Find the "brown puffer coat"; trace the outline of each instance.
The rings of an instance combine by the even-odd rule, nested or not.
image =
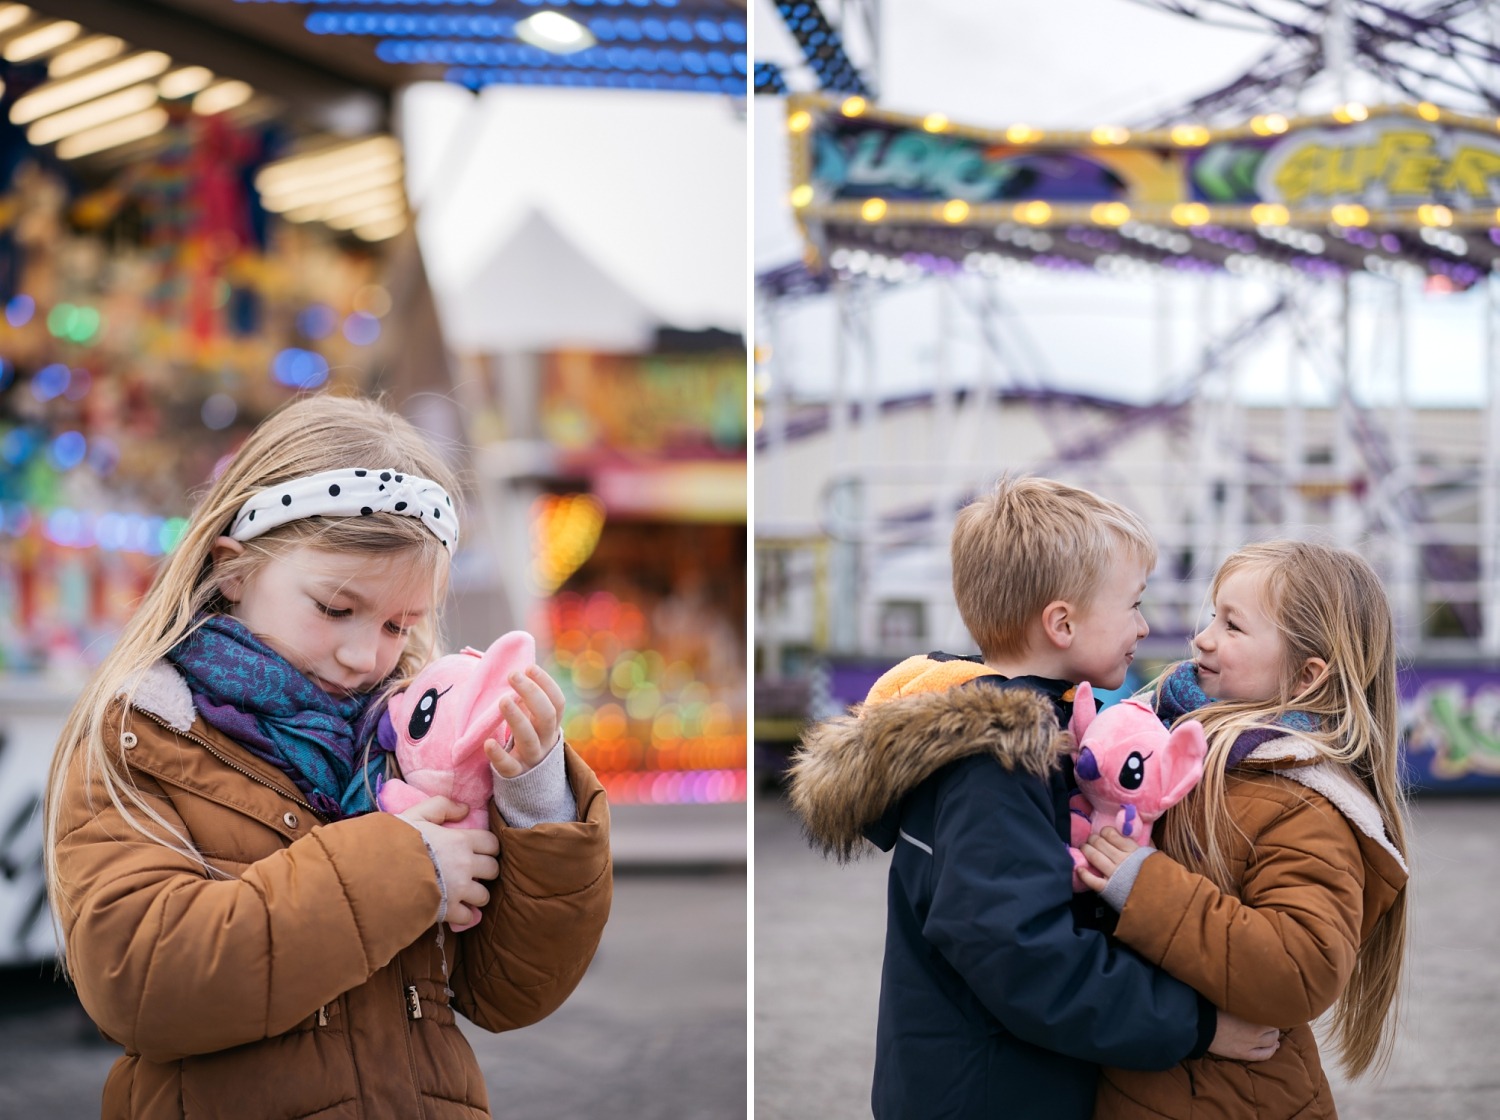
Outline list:
[[[1353,972],[1357,950],[1406,886],[1405,863],[1385,835],[1375,803],[1364,790],[1328,763],[1319,763],[1289,738],[1264,743],[1227,781],[1230,813],[1246,835],[1233,837],[1228,859],[1240,888],[1230,896],[1162,854],[1146,857],[1115,932],[1121,940],[1231,1014],[1282,1030],[1279,1051],[1267,1062],[1243,1063],[1208,1055],[1160,1073],[1105,1069],[1097,1098],[1095,1120],[1244,1120],[1332,1120],[1337,1112],[1309,1023],[1333,1006]]]
[[[551,1014],[574,989],[594,954],[608,913],[612,893],[607,799],[593,774],[570,749],[565,768],[579,808],[578,821],[511,830],[491,807],[491,823],[500,839],[500,873],[480,924],[458,936],[433,924],[441,899],[435,871],[419,831],[382,812],[322,825],[287,778],[195,717],[182,679],[161,663],[153,668],[129,712],[113,709],[108,723],[141,793],[228,878],[209,877],[194,861],[141,837],[122,821],[97,777],[87,784],[80,756],[67,774],[58,840],[59,896],[68,964],[81,1000],[103,1032],[126,1049],[107,1079],[103,1117],[364,1120],[472,1120],[489,1115],[485,1082],[454,1012],[493,1032],[525,1026]]]

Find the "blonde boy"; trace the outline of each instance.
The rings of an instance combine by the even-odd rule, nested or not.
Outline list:
[[[952,537],[954,592],[960,614],[981,651],[976,658],[935,653],[907,659],[880,678],[860,710],[812,728],[792,769],[791,798],[815,844],[846,859],[869,840],[892,855],[872,1106],[876,1117],[1090,1118],[1098,1065],[1164,1070],[1207,1051],[1246,1058],[1261,1032],[1217,1011],[1190,989],[1114,944],[1099,929],[1095,896],[1073,896],[1068,851],[1071,764],[1055,749],[1058,730],[1070,716],[1073,688],[1081,679],[1106,690],[1121,685],[1147,626],[1138,608],[1157,549],[1139,516],[1092,493],[1050,479],[1009,478],[958,513]]]

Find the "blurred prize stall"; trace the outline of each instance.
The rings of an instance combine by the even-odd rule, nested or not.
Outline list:
[[[50,753],[69,705],[181,533],[194,499],[215,468],[265,415],[302,391],[380,394],[454,451],[459,469],[479,481],[469,499],[484,527],[490,462],[507,431],[466,425],[460,362],[449,349],[415,225],[402,91],[416,82],[440,83],[475,105],[482,86],[509,83],[620,87],[619,101],[658,96],[712,102],[732,123],[733,29],[743,43],[743,9],[732,4],[640,5],[593,29],[588,47],[565,54],[524,42],[526,4],[486,7],[482,23],[384,25],[327,19],[358,14],[345,5],[237,3],[233,0],[47,0],[31,6],[0,2],[0,633],[0,963],[50,957],[53,937],[43,904],[38,807]],[[737,692],[697,651],[647,642],[656,599],[629,596],[603,578],[584,595],[612,593],[623,620],[585,596],[588,624],[629,635],[635,656],[617,677],[651,684],[682,719],[683,736],[719,737],[715,751],[625,759],[617,768],[685,775],[639,791],[638,801],[725,801],[735,797],[733,730],[739,726],[738,789],[744,798],[743,671]],[[494,635],[485,628],[548,623],[544,600],[464,601],[465,573],[490,567],[482,532],[458,555],[454,615],[478,645]],[[608,36],[641,35],[642,19],[686,16],[647,59],[606,55]],[[545,493],[569,491],[557,478],[529,493],[514,572],[532,572],[531,525],[547,546]],[[737,447],[731,430],[706,458],[743,476],[743,390]],[[600,698],[576,731],[611,731],[613,710]],[[683,565],[649,578],[663,601],[688,573]],[[627,689],[619,707],[628,726],[647,705]],[[456,70],[450,57],[457,44],[487,67]],[[543,352],[529,396],[542,401]],[[682,514],[668,503],[654,508],[665,523]],[[694,540],[693,556],[713,556],[716,545]],[[484,439],[474,463],[461,440]],[[734,559],[743,598],[744,547]],[[586,697],[568,682],[576,712]],[[629,778],[612,793],[630,800]],[[712,324],[740,331],[733,317]],[[541,433],[539,412],[525,432]]]
[[[712,863],[744,859],[746,778],[746,355],[742,335],[746,277],[743,230],[732,218],[744,175],[743,122],[703,99],[550,94],[504,90],[449,118],[454,136],[430,139],[421,217],[446,334],[460,361],[452,392],[475,452],[476,497],[490,551],[459,567],[460,596],[537,633],[546,666],[568,694],[567,737],[601,775],[613,804],[617,859],[628,862]],[[495,173],[505,185],[485,188],[492,249],[445,257],[437,242],[454,222],[444,167],[488,150],[532,152],[526,161],[502,160]],[[457,612],[455,638],[477,642],[478,609]],[[452,91],[412,90],[413,120]],[[507,138],[468,152],[456,139]]]

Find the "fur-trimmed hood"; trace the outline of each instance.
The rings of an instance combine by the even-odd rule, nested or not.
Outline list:
[[[790,799],[812,843],[844,862],[862,853],[865,830],[881,818],[890,807],[943,766],[975,754],[990,754],[1005,767],[1046,777],[1067,742],[1047,696],[1027,688],[998,688],[982,682],[941,691],[921,693],[856,707],[850,715],[822,721],[807,731],[790,769]]]

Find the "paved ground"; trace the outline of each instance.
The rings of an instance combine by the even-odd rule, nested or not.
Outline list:
[[[841,868],[809,851],[779,796],[760,794],[755,807],[755,1115],[758,1120],[848,1120],[869,1116],[868,1096],[884,925],[885,856]],[[1496,873],[1494,832],[1500,820],[1500,800],[1431,800],[1415,806],[1413,922],[1407,998],[1396,1055],[1383,1081],[1333,1085],[1342,1120],[1485,1120],[1500,1116],[1500,954],[1495,951],[1495,930],[1500,919],[1500,877]]]
[[[593,1120],[722,1120],[745,1116],[747,1088],[746,971],[746,876],[743,868],[689,873],[619,871],[614,908],[599,954],[574,995],[554,1016],[528,1029],[499,1036],[468,1030],[486,1076],[496,1117],[589,1117]],[[37,969],[0,971],[0,1119],[81,1120],[98,1116],[101,1085],[118,1051],[103,1043],[64,987],[39,979]]]

